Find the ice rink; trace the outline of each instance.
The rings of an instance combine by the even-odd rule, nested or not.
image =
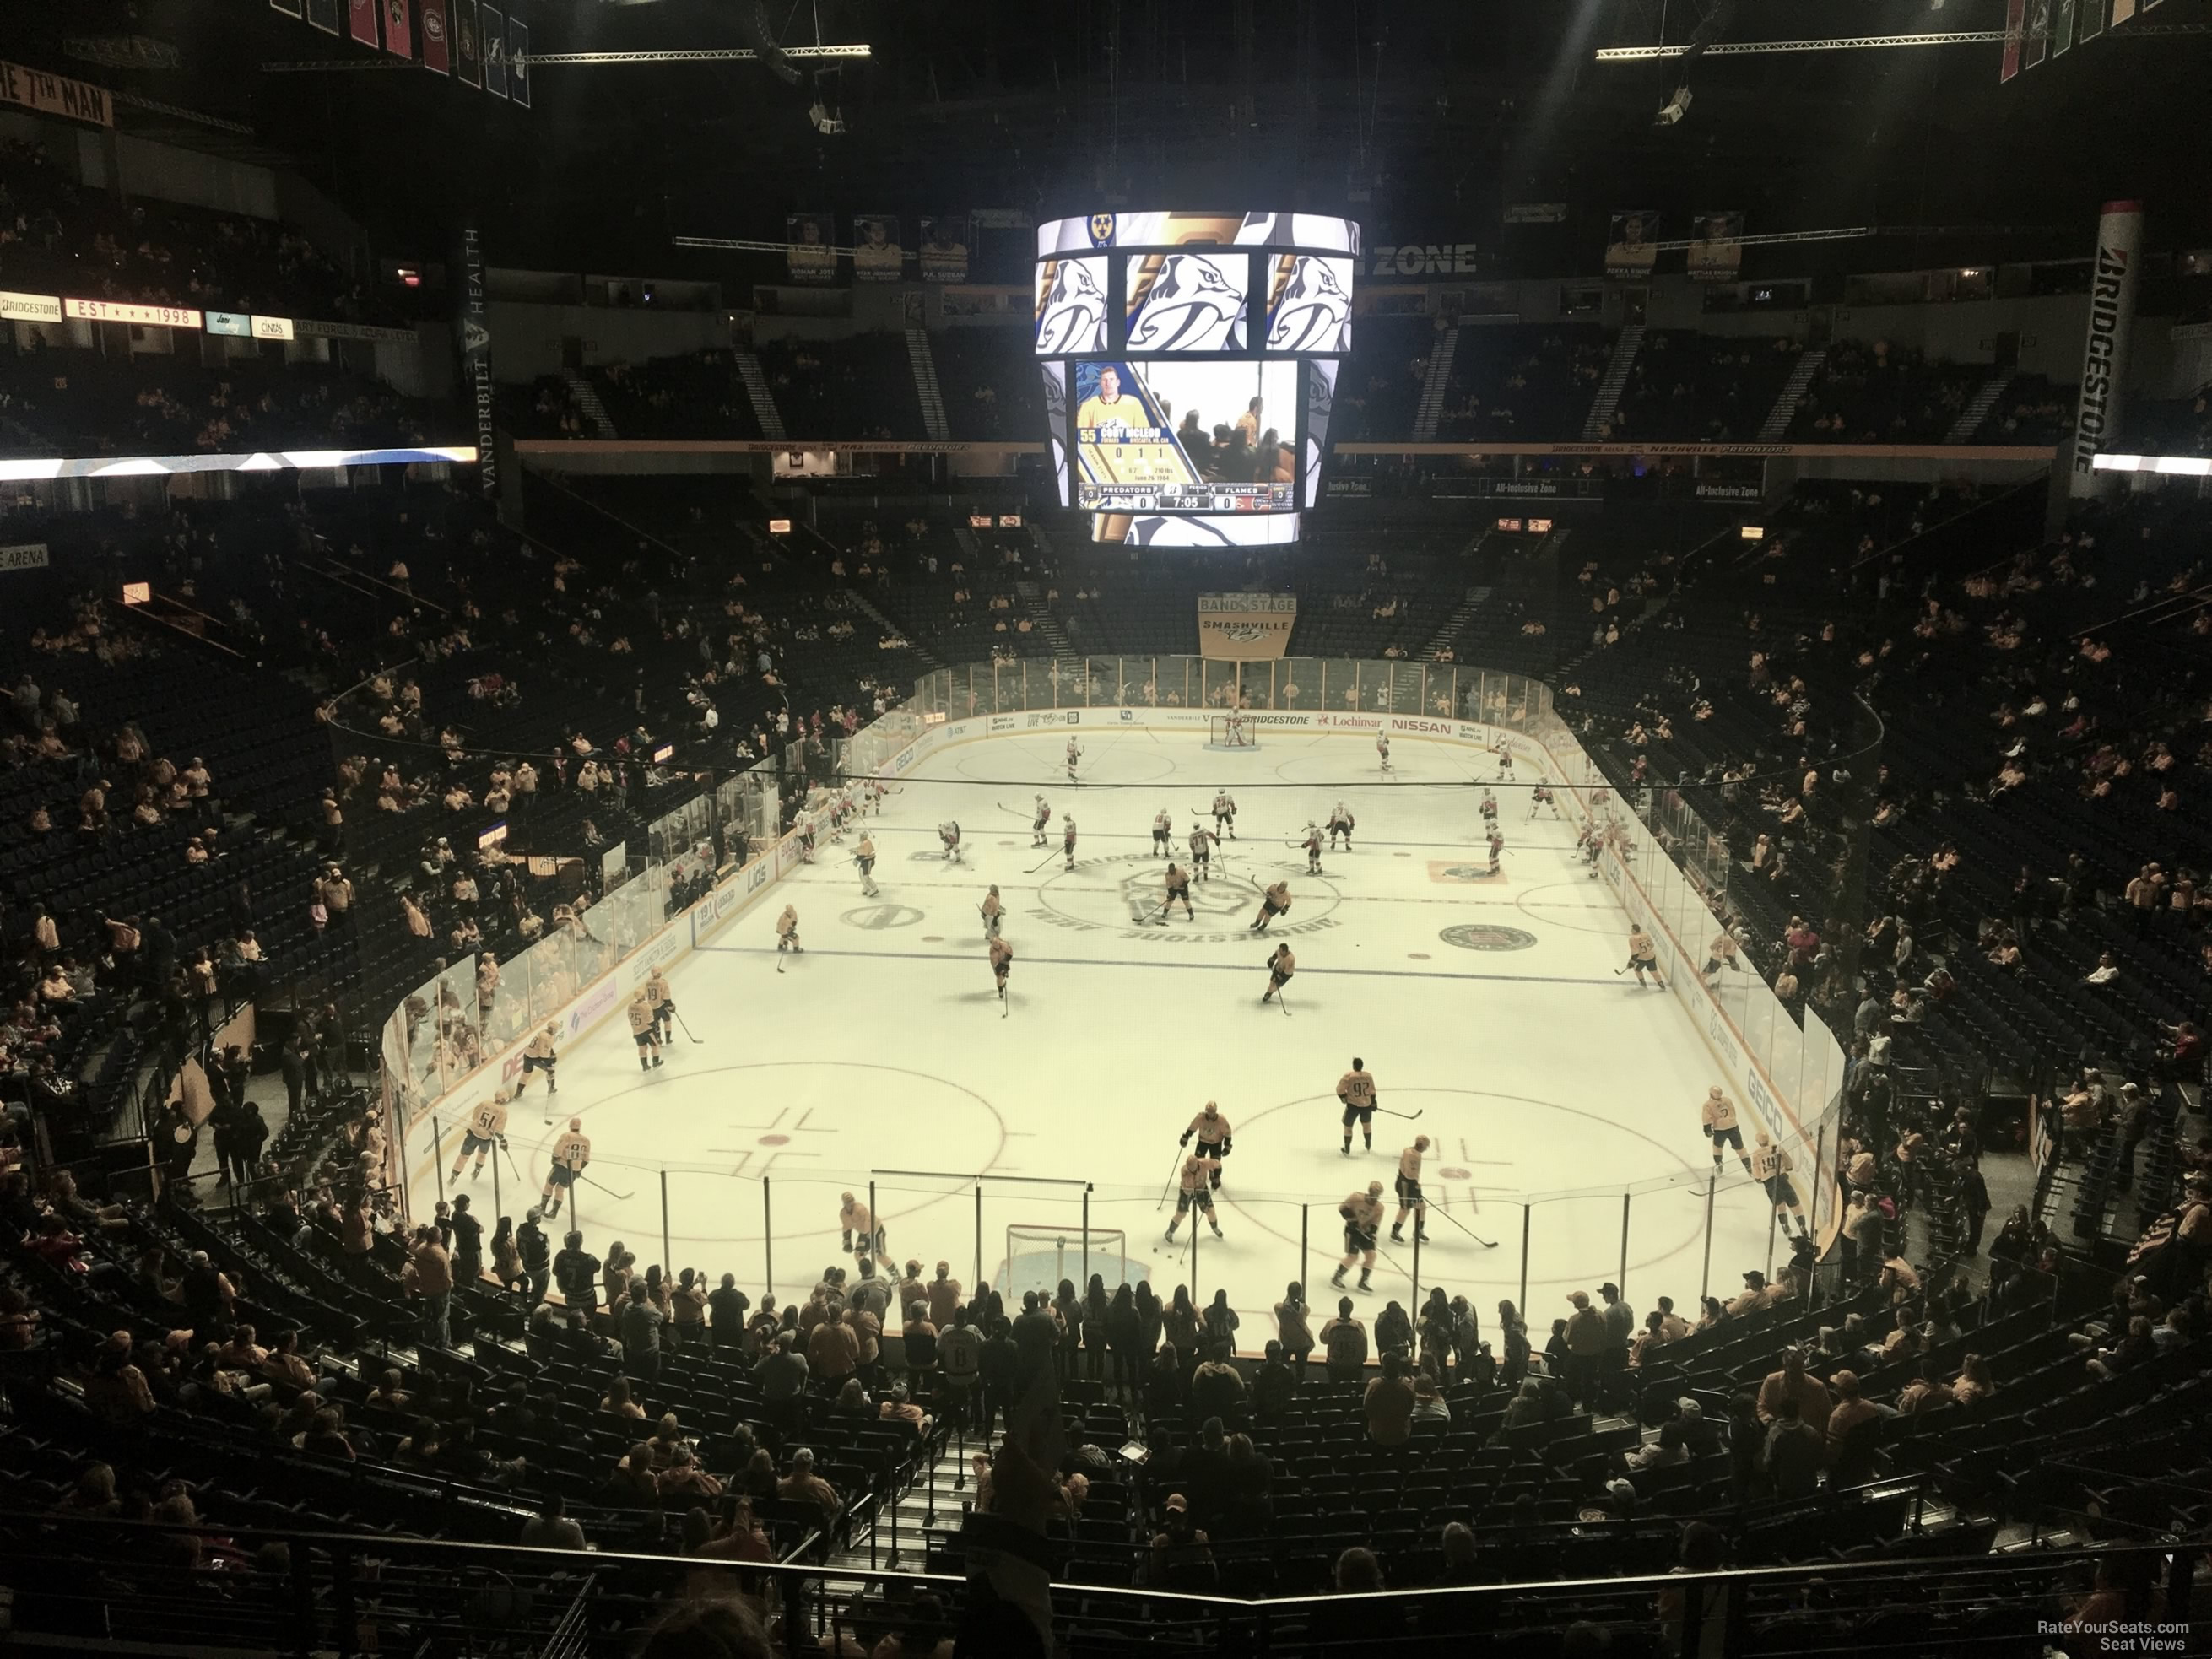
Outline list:
[[[662,1067],[643,1074],[618,1016],[562,1054],[559,1121],[578,1115],[595,1146],[590,1176],[560,1225],[580,1225],[595,1254],[621,1238],[639,1257],[799,1296],[841,1253],[839,1194],[874,1182],[892,1262],[915,1258],[1014,1290],[1082,1274],[1087,1191],[1091,1272],[1194,1286],[1200,1302],[1226,1288],[1250,1350],[1273,1334],[1268,1308],[1297,1278],[1322,1307],[1343,1243],[1337,1204],[1373,1178],[1389,1187],[1402,1146],[1429,1134],[1430,1240],[1419,1253],[1419,1284],[1468,1294],[1490,1332],[1496,1300],[1521,1296],[1539,1344],[1570,1291],[1620,1278],[1639,1314],[1665,1293],[1688,1312],[1706,1279],[1708,1155],[1697,1115],[1714,1063],[1674,998],[1623,975],[1626,920],[1575,857],[1572,822],[1536,815],[1525,787],[1498,790],[1504,869],[1488,877],[1477,811],[1487,755],[1401,739],[1386,781],[1369,738],[1263,732],[1253,750],[1210,750],[1202,735],[1091,729],[1078,787],[1068,787],[1058,731],[995,737],[939,750],[915,767],[867,825],[878,844],[878,897],[864,897],[846,844],[831,843],[673,970],[684,1023]],[[1178,1135],[1209,1098],[1234,1126],[1218,1210],[1224,1237],[1165,1242]],[[1188,830],[1222,786],[1237,796],[1237,834],[1194,891],[1196,920],[1133,925],[1161,891],[1151,821],[1168,809],[1181,861]],[[1725,1298],[1770,1257],[1768,1205],[1732,1159],[1713,1201],[1710,1286]],[[551,1136],[541,1083],[514,1112],[498,1207],[519,1218],[544,1179]],[[1341,1155],[1336,1081],[1357,1054],[1378,1080],[1380,1113],[1372,1149]],[[1357,817],[1355,842],[1310,877],[1297,837],[1341,799]],[[1002,1018],[976,908],[995,882],[1016,959]],[[1402,1245],[1387,1238],[1363,1317],[1414,1295],[1412,1225]],[[1295,904],[1264,943],[1248,932],[1261,885],[1287,877]],[[1297,953],[1287,1011],[1260,1002],[1274,939]],[[784,901],[797,905],[805,951],[777,966],[773,922]],[[437,1197],[439,1173],[422,1145],[410,1163],[418,1215]],[[1042,792],[1054,816],[1050,847],[1033,848],[1029,814]],[[1060,816],[1072,811],[1079,831],[1074,868],[1061,868]],[[963,860],[942,859],[937,824],[961,823]],[[441,1170],[453,1159],[460,1101],[447,1111]],[[465,1188],[489,1220],[490,1174]]]

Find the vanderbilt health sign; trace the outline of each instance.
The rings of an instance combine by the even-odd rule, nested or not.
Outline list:
[[[1242,592],[1200,594],[1197,604],[1202,658],[1241,660],[1282,658],[1297,618],[1296,595]]]

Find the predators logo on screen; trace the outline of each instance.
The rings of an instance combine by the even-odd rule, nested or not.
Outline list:
[[[1107,300],[1101,277],[1103,270],[1099,261],[1086,258],[1048,259],[1040,270],[1036,322],[1036,351],[1041,355],[1062,355],[1103,349]]]
[[[1091,215],[1089,224],[1091,239],[1094,246],[1105,247],[1112,246],[1115,240],[1116,223],[1115,214],[1102,212]]]
[[[1273,353],[1336,352],[1346,349],[1350,318],[1350,285],[1333,266],[1344,265],[1348,275],[1349,261],[1302,255],[1285,255],[1275,258],[1266,349]]]
[[[1243,255],[1169,254],[1147,256],[1131,260],[1127,301],[1130,348],[1134,350],[1209,351],[1243,349],[1248,270]]]

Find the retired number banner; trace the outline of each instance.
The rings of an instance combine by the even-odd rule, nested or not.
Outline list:
[[[1289,594],[1241,592],[1200,594],[1196,602],[1203,659],[1248,660],[1284,657],[1297,617],[1297,596]]]

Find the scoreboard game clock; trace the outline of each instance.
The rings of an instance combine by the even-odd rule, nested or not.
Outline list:
[[[1350,349],[1359,228],[1352,221],[1302,215],[1164,212],[1091,215],[1048,222],[1038,228],[1034,348],[1043,376],[1050,449],[1061,504],[1091,513],[1095,538],[1162,545],[1267,545],[1297,539],[1300,510],[1317,501],[1338,363]]]

